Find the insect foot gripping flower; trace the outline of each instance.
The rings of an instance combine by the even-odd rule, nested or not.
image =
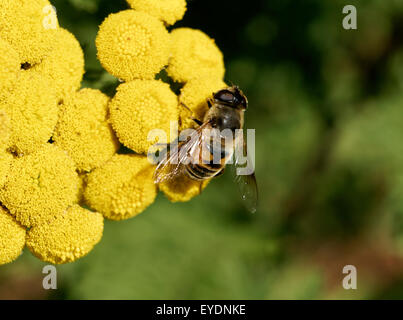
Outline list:
[[[191,179],[184,175],[180,175],[170,180],[166,180],[159,184],[159,188],[171,202],[185,202],[190,200],[194,197],[200,194],[201,190],[202,190],[209,184],[210,180],[203,181],[201,186],[199,181],[195,181]]]
[[[21,63],[27,63],[31,64],[39,63],[43,58],[47,56],[53,47],[55,42],[55,37],[54,30],[50,28],[45,28],[44,24],[44,20],[49,13],[43,9],[50,6],[49,0],[0,0],[0,38],[9,42],[18,53],[21,59]],[[56,25],[58,20],[54,17],[56,21]]]
[[[84,72],[84,55],[79,43],[71,33],[64,29],[61,28],[54,31],[56,35],[55,45],[53,49],[45,59],[41,63],[34,65],[30,71],[37,72],[49,76],[56,87],[56,92],[58,100],[59,101],[64,99],[73,92],[79,89]]]
[[[158,80],[134,80],[134,81],[120,85],[115,96],[110,103],[110,120],[115,131],[121,143],[138,153],[147,153],[149,148],[157,142],[157,138],[148,140],[148,135],[151,130],[155,129],[159,129],[164,131],[168,137],[169,141],[159,141],[161,143],[165,143],[170,141],[177,137],[170,137],[170,121],[178,122],[178,104],[177,97],[170,89],[169,85]]]
[[[25,245],[26,230],[2,207],[0,205],[0,265],[6,264],[11,262],[19,257]]]
[[[171,33],[172,50],[169,64],[167,70],[169,76],[176,81],[181,82],[186,82],[194,78],[205,77],[209,77],[215,79],[224,77],[225,70],[223,58],[223,55],[215,43],[213,39],[209,38],[206,34],[199,30],[187,28],[181,28],[177,29],[174,29]]]
[[[50,218],[47,222],[33,227],[27,232],[27,237],[26,244],[30,251],[41,260],[55,264],[68,263],[76,260],[88,254],[101,239],[103,231],[103,218],[101,214],[87,210],[77,205],[73,205],[62,213]]]
[[[184,0],[127,0],[131,7],[139,11],[143,11],[165,22],[169,25],[173,24],[177,21],[182,19],[186,11],[186,1]]]
[[[212,97],[212,94],[227,86],[224,81],[220,79],[202,78],[199,78],[188,81],[183,87],[180,94],[179,99],[180,103],[188,108],[180,107],[180,130],[193,127],[196,123],[191,119],[194,117],[202,121],[204,116],[208,109],[207,100]]]
[[[145,13],[132,10],[126,10],[118,13],[109,15],[101,25],[96,40],[96,44],[98,52],[98,57],[101,63],[106,70],[113,75],[123,80],[128,81],[138,78],[145,79],[153,79],[158,72],[168,63],[170,46],[170,39],[169,34],[161,21]]]
[[[22,71],[16,85],[8,96],[0,101],[0,109],[4,110],[10,118],[11,127],[10,140],[9,142],[10,150],[19,154],[24,154],[32,152],[36,150],[50,139],[57,121],[58,113],[57,101],[54,87],[48,78],[42,75]]]
[[[103,214],[105,218],[113,220],[123,220],[137,215],[154,202],[157,193],[157,189],[153,179],[153,174],[156,167],[149,163],[146,156],[136,155],[116,155],[103,166],[96,169],[88,175],[87,184],[84,195],[86,202],[90,207]]]
[[[0,40],[0,53],[1,51],[0,60],[0,98],[7,95],[7,89],[14,85],[18,74],[20,70],[20,59],[18,54],[12,47],[9,43],[1,39]]]
[[[0,190],[0,200],[23,226],[29,227],[46,222],[51,218],[61,212],[75,201],[77,197],[78,187],[78,178],[73,161],[62,149],[50,144],[46,144],[37,151],[29,155],[14,160],[7,175],[5,184]]]
[[[98,90],[90,89],[83,89],[68,97],[60,107],[59,119],[53,137],[54,143],[58,146],[67,151],[76,164],[77,169],[88,172],[101,165],[114,155],[119,147],[119,143],[107,121],[107,113],[109,98]]]

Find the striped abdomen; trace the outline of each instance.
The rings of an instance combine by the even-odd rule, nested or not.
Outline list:
[[[185,172],[191,179],[199,181],[206,180],[218,175],[222,172],[226,164],[232,156],[233,152],[233,148],[225,145],[225,139],[221,139],[221,147],[214,148],[214,142],[204,144],[205,148],[199,152],[198,157],[198,161],[191,162],[185,166]]]

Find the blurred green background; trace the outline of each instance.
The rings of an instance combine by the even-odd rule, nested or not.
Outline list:
[[[171,204],[161,194],[155,203],[139,216],[123,222],[106,222],[103,239],[88,256],[72,264],[58,266],[58,291],[42,290],[42,263],[27,251],[15,262],[0,269],[0,298],[76,299],[316,299],[403,298],[403,0],[255,0],[246,2],[238,0],[189,0],[185,18],[173,27],[184,26],[201,29],[215,40],[224,53],[227,69],[226,80],[239,85],[248,96],[247,127],[256,129],[256,172],[260,193],[260,205],[254,216],[243,209],[229,172],[209,185],[202,195],[188,203]],[[118,81],[103,70],[97,61],[94,41],[99,25],[108,14],[128,8],[124,0],[52,0],[58,11],[60,24],[75,34],[85,51],[86,67],[84,86],[98,88],[112,96]],[[355,5],[358,13],[358,30],[344,30],[342,8],[349,4]],[[350,264],[356,266],[358,274],[358,290],[343,290],[343,267]]]

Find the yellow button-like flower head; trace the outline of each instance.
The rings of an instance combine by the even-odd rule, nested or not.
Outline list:
[[[213,39],[209,38],[206,34],[199,30],[187,28],[178,28],[180,29],[175,29],[171,32],[172,54],[167,70],[170,77],[176,81],[181,82],[186,82],[194,78],[207,77],[215,79],[224,77],[225,70],[223,56]]]
[[[1,51],[0,60],[0,96],[7,96],[8,92],[7,89],[14,85],[21,68],[21,64],[19,55],[9,43],[1,39],[0,40],[0,53]]]
[[[193,180],[184,175],[180,175],[172,179],[166,180],[159,184],[159,188],[171,202],[185,202],[190,200],[194,197],[200,194],[202,190],[206,187],[210,180],[208,180],[201,182]]]
[[[207,112],[208,108],[207,100],[211,98],[214,93],[228,86],[220,79],[202,78],[198,78],[188,81],[181,90],[179,98],[180,103],[188,108],[187,110],[184,106],[180,107],[180,117],[181,123],[180,130],[193,127],[195,123],[191,118],[194,117],[202,121],[206,112]]]
[[[40,62],[49,54],[55,43],[55,36],[54,29],[58,27],[56,13],[51,8],[49,1],[45,0],[0,0],[0,38],[9,42],[18,53],[22,63],[28,63],[32,65]],[[54,21],[53,25],[48,23],[48,20]]]
[[[19,257],[25,245],[25,240],[26,232],[25,228],[20,225],[4,208],[0,206],[0,265],[6,264],[11,262]]]
[[[155,80],[133,80],[135,81],[119,85],[117,93],[110,103],[110,115],[112,125],[121,143],[138,153],[147,153],[150,146],[157,142],[157,138],[147,142],[149,131],[155,129],[160,129],[164,131],[169,141],[158,141],[164,143],[171,141],[170,136],[170,121],[178,122],[178,104],[177,97],[170,89],[168,84]]]
[[[39,72],[50,77],[56,88],[57,97],[59,101],[64,99],[73,92],[79,89],[84,72],[84,55],[79,43],[71,33],[64,29],[60,28],[60,29],[55,30],[56,38],[53,49],[45,59],[40,63],[32,67],[32,71]]]
[[[168,63],[170,46],[170,39],[169,34],[161,21],[145,13],[132,10],[127,10],[108,16],[100,27],[96,40],[96,44],[98,52],[98,57],[101,63],[106,70],[113,75],[123,80],[128,81],[138,78],[145,79],[152,79]]]
[[[123,220],[137,215],[154,202],[156,196],[157,190],[153,180],[153,174],[156,167],[149,163],[147,157],[138,155],[116,155],[103,166],[96,169],[88,175],[87,184],[84,195],[87,203],[90,207],[102,213],[105,218],[116,220]]]
[[[89,171],[101,165],[109,159],[119,149],[119,144],[110,126],[107,121],[108,97],[98,90],[90,89],[83,89],[66,99],[64,103],[60,107],[59,119],[53,137],[55,144],[67,151],[70,156],[75,162],[77,168],[82,171]]]
[[[143,11],[165,22],[170,25],[174,24],[177,21],[182,19],[186,11],[186,0],[127,0],[131,7],[139,11]]]
[[[78,185],[78,179],[73,160],[61,149],[51,144],[47,144],[37,151],[29,155],[13,160],[12,164],[3,187],[0,191],[0,200],[23,226],[30,227],[45,222],[54,216],[61,213],[65,208],[73,203],[77,199]]]
[[[76,260],[88,254],[99,241],[102,237],[103,229],[103,218],[101,214],[87,210],[77,205],[73,205],[72,207],[53,217],[46,222],[42,224],[35,226],[28,231],[26,243],[31,252],[40,259],[55,264],[68,263]]]
[[[4,99],[0,101],[0,109],[4,110],[10,118],[11,129],[9,145],[11,150],[19,154],[24,154],[32,152],[36,150],[50,139],[57,121],[58,112],[57,101],[54,87],[49,79],[42,75],[23,71],[20,75],[16,85],[8,96]]]

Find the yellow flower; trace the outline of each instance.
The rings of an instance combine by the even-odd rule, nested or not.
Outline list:
[[[8,94],[7,88],[8,89],[14,85],[21,68],[20,58],[18,54],[9,43],[1,39],[0,40],[0,53],[1,51],[0,60],[0,96],[4,96]]]
[[[20,75],[17,83],[10,94],[4,99],[0,101],[0,109],[4,110],[10,118],[11,129],[9,145],[11,150],[19,154],[23,154],[32,152],[36,150],[50,139],[57,121],[58,111],[57,103],[54,86],[46,77],[38,74],[30,73],[23,71]]]
[[[46,144],[37,151],[29,155],[13,160],[12,164],[3,187],[0,191],[0,200],[23,226],[30,227],[45,222],[61,212],[76,200],[78,189],[78,179],[73,160],[62,150],[55,146],[50,144]]]
[[[118,13],[109,15],[101,25],[96,40],[96,44],[98,52],[98,57],[101,63],[106,70],[113,75],[123,80],[128,81],[138,78],[145,79],[152,79],[168,63],[170,46],[170,39],[169,34],[161,21],[145,13],[132,10],[126,10]]]
[[[19,224],[15,220],[4,208],[0,206],[0,265],[6,264],[11,262],[19,257],[25,245],[26,230]]]
[[[56,39],[54,44],[54,48],[42,62],[33,66],[30,70],[44,74],[50,77],[56,88],[57,97],[59,101],[65,98],[73,92],[79,89],[84,72],[84,55],[79,43],[71,33],[64,29],[55,30],[56,35]]]
[[[87,186],[84,194],[87,204],[92,208],[103,214],[105,218],[116,220],[123,220],[137,215],[154,202],[157,193],[157,189],[153,179],[153,174],[156,167],[149,163],[146,156],[136,155],[116,155],[103,166],[96,169],[88,175]]]
[[[9,143],[9,138],[11,130],[11,128],[10,119],[5,111],[0,109],[0,151],[4,150],[8,147]]]
[[[49,8],[50,3],[46,0],[0,0],[0,38],[9,42],[18,53],[20,57],[20,63],[26,63],[33,64],[38,63],[49,54],[54,45],[55,39],[54,29],[46,27],[45,23],[50,15],[54,15],[57,28],[57,20],[54,13],[50,13],[46,8]]]
[[[178,104],[177,97],[170,89],[168,84],[155,80],[134,80],[134,81],[120,85],[115,96],[110,103],[110,119],[113,127],[121,143],[138,153],[147,153],[150,146],[152,146],[158,139],[147,141],[150,130],[157,129],[162,129],[170,140],[170,121],[178,122]],[[165,143],[168,141],[161,141],[160,142]]]
[[[172,30],[171,34],[172,50],[171,56],[167,70],[169,76],[176,81],[181,82],[186,82],[192,79],[208,77],[215,79],[224,77],[225,70],[223,56],[213,39],[209,38],[206,34],[199,30],[187,28],[180,28]]]
[[[185,202],[190,200],[194,197],[200,194],[203,189],[207,186],[210,180],[208,180],[201,182],[193,180],[184,175],[180,175],[170,180],[166,180],[159,184],[159,188],[171,202]]]
[[[177,21],[182,19],[186,11],[186,0],[127,0],[131,7],[139,11],[143,11],[165,22],[170,25],[174,24]]]
[[[101,239],[103,232],[103,218],[101,214],[87,210],[78,205],[74,205],[61,213],[52,217],[45,223],[32,227],[27,233],[27,237],[26,244],[30,251],[41,260],[55,264],[68,263],[76,260],[88,254]]]
[[[4,184],[6,180],[6,177],[9,171],[11,163],[13,159],[13,157],[10,153],[3,151],[0,150],[0,186],[1,188]]]
[[[181,130],[188,128],[193,127],[195,123],[191,118],[195,118],[203,121],[204,116],[208,109],[207,100],[212,97],[213,93],[214,93],[228,86],[221,79],[203,78],[196,78],[198,79],[193,79],[186,83],[182,89],[179,98],[179,100],[182,105],[180,108]],[[190,109],[193,112],[191,112],[183,106],[185,106]]]
[[[107,121],[107,111],[109,98],[98,90],[90,89],[83,89],[65,100],[64,104],[60,106],[59,118],[53,138],[55,144],[67,151],[70,156],[75,162],[77,168],[81,171],[89,171],[101,165],[109,159],[119,149],[119,144],[110,126]]]

